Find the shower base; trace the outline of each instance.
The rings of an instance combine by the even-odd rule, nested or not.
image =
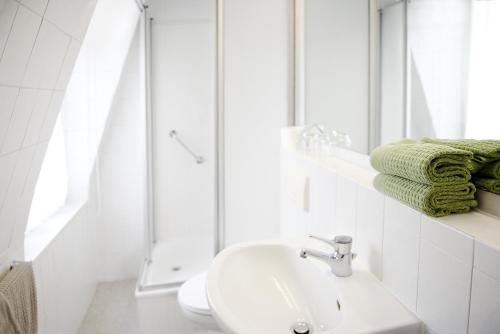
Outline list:
[[[175,289],[179,287],[183,282],[200,273],[207,270],[210,263],[214,256],[214,248],[212,236],[197,236],[195,237],[179,238],[175,240],[156,242],[153,248],[151,259],[144,264],[141,280],[139,283],[139,288],[145,291],[158,288]]]

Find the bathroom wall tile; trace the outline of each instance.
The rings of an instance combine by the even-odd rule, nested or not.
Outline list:
[[[36,12],[38,15],[43,16],[49,0],[21,0],[22,4]]]
[[[422,229],[420,249],[420,258],[418,288],[417,313],[431,331],[442,334],[454,334],[467,333],[468,317],[472,271],[473,251],[474,242],[472,238],[424,215],[422,221]]]
[[[311,182],[310,177],[310,172],[305,164],[303,160],[285,151],[281,151],[280,196],[280,235],[284,237],[295,237],[307,235],[311,219],[311,215],[309,205],[312,196],[310,186]],[[305,204],[307,204],[307,208],[304,208]]]
[[[345,177],[338,175],[337,178],[337,185],[335,209],[335,232],[338,236],[339,234],[354,236],[356,229],[356,198],[357,186],[355,182]]]
[[[30,150],[34,148],[35,151],[31,160],[30,167],[24,182],[17,207],[19,220],[12,230],[12,235],[10,245],[12,249],[21,247],[25,239],[26,225],[28,221],[30,209],[36,184],[48,144],[47,141],[22,150]]]
[[[52,92],[47,90],[38,90],[36,98],[35,103],[29,122],[25,137],[23,143],[23,147],[25,147],[37,143],[40,135],[47,111],[49,107],[52,96]]]
[[[470,314],[468,334],[496,334],[500,333],[500,282],[494,279],[488,275],[477,269],[474,269],[472,283],[472,290]]]
[[[65,56],[63,64],[58,78],[57,83],[55,88],[58,90],[62,90],[66,89],[66,87],[70,79],[76,61],[80,51],[81,43],[76,40],[72,39],[69,46]]]
[[[399,298],[401,302],[411,310],[415,312],[416,308],[418,277],[419,248],[420,238],[420,223],[421,215],[420,213],[389,197],[385,197],[384,224],[383,249],[383,282],[386,287]]]
[[[1,100],[0,107],[0,149],[1,149],[14,111],[18,94],[20,89],[12,87],[0,87],[0,102]]]
[[[1,148],[1,153],[4,154],[20,148],[23,142],[29,122],[32,113],[35,108],[38,90],[28,89],[21,89],[17,98],[16,105],[7,130],[3,144]]]
[[[51,0],[46,10],[45,17],[71,36],[81,41],[85,34],[88,23],[92,15],[97,0],[76,0],[72,1],[64,0]]]
[[[19,86],[21,84],[26,67],[34,45],[41,22],[41,17],[35,14],[30,10],[23,6],[19,6],[10,34],[4,49],[3,56],[0,61],[0,84],[15,86]]]
[[[44,328],[46,334],[57,333],[76,333],[80,323],[95,291],[95,280],[94,251],[88,239],[96,237],[87,233],[87,229],[95,229],[93,222],[83,219],[84,208],[82,208],[48,246],[41,255],[34,259],[34,263],[42,273],[37,280],[41,289],[39,292],[40,302],[43,306]]]
[[[65,34],[54,25],[46,20],[44,20],[41,25],[35,44],[33,51],[27,66],[23,81],[23,85],[27,87],[53,89],[56,85],[70,41],[70,37]]]
[[[25,182],[23,191],[22,196],[31,203],[34,191],[42,165],[48,146],[48,142],[44,142],[33,146],[37,149],[36,150],[33,157],[30,169]]]
[[[37,291],[37,297],[38,319],[38,334],[48,334],[46,330],[46,321],[47,317],[46,315],[45,290],[46,292],[45,286],[46,278],[45,280],[46,271],[46,267],[45,262],[46,257],[44,256],[45,252],[41,253],[37,260],[33,262],[33,269],[35,278],[35,282]]]
[[[64,93],[57,91],[53,93],[49,107],[46,114],[40,135],[39,141],[49,140],[52,134],[54,126],[60,111],[64,96]]]
[[[17,165],[23,160],[23,156],[25,156],[28,163],[29,167],[26,173],[23,170],[23,181],[20,185],[19,192],[9,193],[9,196],[16,198],[15,209],[14,215],[9,218],[7,218],[16,221],[11,230],[11,236],[9,245],[11,249],[16,249],[23,248],[24,238],[32,200],[37,178],[41,165],[46,147],[46,143],[45,145],[36,145],[23,149],[19,151],[19,158]]]
[[[17,152],[1,156],[0,157],[0,211],[1,211],[8,189],[17,159]]]
[[[490,276],[495,280],[500,281],[500,250],[492,247],[483,243],[477,240],[475,244],[474,261],[474,267],[480,270],[484,273]]]
[[[0,0],[0,60],[4,49],[5,45],[8,39],[15,16],[18,9],[18,4],[13,0]]]
[[[471,237],[464,233],[454,228],[439,221],[439,219],[434,219],[422,214],[421,237],[427,241],[432,243],[444,252],[457,258],[465,263],[473,263],[474,243]]]
[[[369,189],[360,185],[357,192],[356,221],[356,236],[353,244],[354,250],[358,255],[359,261],[363,262],[372,273],[382,281],[382,250],[383,236],[384,214],[384,196],[373,189]]]
[[[22,195],[25,183],[31,167],[36,148],[32,147],[19,152],[15,167],[8,188],[6,197],[0,212],[0,220],[2,223],[0,227],[0,253],[9,247],[14,226],[25,223],[21,219],[20,215],[26,215],[24,208],[25,203],[22,200]]]
[[[311,172],[310,189],[310,209],[311,219],[308,228],[308,233],[328,237],[333,237],[336,232],[335,219],[336,187],[336,174],[315,164],[310,167]]]

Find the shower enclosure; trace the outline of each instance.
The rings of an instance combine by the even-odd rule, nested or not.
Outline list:
[[[218,13],[221,9],[218,0],[150,0],[145,13],[147,81],[148,185],[148,224],[146,240],[145,262],[138,288],[144,290],[162,288],[174,288],[186,280],[207,269],[210,262],[222,244],[221,215],[222,182],[221,178],[222,136],[221,130],[222,114],[219,104],[220,56]]]

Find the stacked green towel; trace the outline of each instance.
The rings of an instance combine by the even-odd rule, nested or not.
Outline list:
[[[473,153],[472,166],[472,173],[476,173],[487,164],[495,161],[500,160],[500,140],[485,140],[463,139],[452,140],[446,139],[439,139],[423,138],[422,142],[442,145],[468,151]]]
[[[425,144],[410,140],[404,140],[400,142],[379,147],[372,152],[370,159],[372,166],[378,171],[383,174],[395,175],[412,181],[430,185],[440,185],[460,183],[465,184],[471,179],[471,175],[470,171],[472,154],[470,152],[442,145],[432,144]]]
[[[472,163],[472,167],[471,171],[474,176],[473,181],[477,188],[494,193],[500,194],[500,140],[476,140],[472,139],[450,140],[423,138],[422,141],[428,143],[432,143],[465,150],[473,153]]]
[[[498,178],[487,178],[475,177],[473,181],[477,188],[500,195],[500,179]]]
[[[470,151],[439,144],[419,142],[407,139],[396,143],[382,146],[374,150],[370,158],[372,166],[381,173],[375,178],[374,183],[376,189],[430,216],[439,217],[455,213],[464,213],[478,205],[474,198],[476,187],[470,182],[471,178],[472,160],[473,155]]]
[[[475,186],[471,183],[462,183],[433,186],[412,181],[398,176],[379,174],[374,181],[374,185],[376,189],[408,205],[417,210],[421,211],[430,216],[439,217],[445,216],[454,213],[464,213],[469,212],[471,208],[477,206],[477,202],[474,200]]]
[[[500,179],[500,161],[495,161],[497,162],[490,163],[486,165],[479,171],[479,175],[489,178],[491,178]]]

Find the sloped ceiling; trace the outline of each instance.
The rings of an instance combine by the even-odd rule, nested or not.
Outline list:
[[[55,123],[74,64],[94,10],[97,0],[0,0],[0,265],[15,257],[22,248],[25,228],[36,182],[51,133]]]

